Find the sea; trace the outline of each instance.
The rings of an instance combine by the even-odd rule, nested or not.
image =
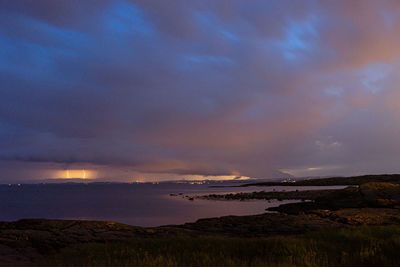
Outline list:
[[[286,203],[298,202],[300,200],[286,200],[282,201],[274,200],[257,200],[235,201],[207,200],[194,198],[201,195],[261,191],[283,191],[333,189],[340,189],[346,186],[277,186],[267,187],[261,186],[237,187],[244,182],[232,181],[177,181],[173,182],[133,183],[63,183],[13,184],[0,185],[0,221],[13,221],[30,218],[61,219],[72,219],[112,221],[136,226],[151,227],[165,225],[173,225],[194,222],[198,219],[231,215],[252,215],[265,213],[267,208],[277,206]]]

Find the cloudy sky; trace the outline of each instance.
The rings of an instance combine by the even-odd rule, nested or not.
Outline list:
[[[267,1],[229,0],[136,0],[2,0],[0,4],[0,182],[61,177],[66,179],[66,169],[73,173],[85,169],[88,177],[114,179],[163,179],[195,177],[243,176],[257,178],[281,177],[290,174],[294,176],[344,175],[400,172],[400,3],[395,0],[314,1],[272,0]]]

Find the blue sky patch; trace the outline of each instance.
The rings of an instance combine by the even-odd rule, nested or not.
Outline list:
[[[120,2],[114,5],[107,14],[105,21],[107,29],[117,33],[126,34],[136,34],[149,35],[153,34],[153,29],[151,25],[147,20],[143,11],[137,6],[127,2]]]

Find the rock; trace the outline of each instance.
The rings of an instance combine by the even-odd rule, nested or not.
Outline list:
[[[146,235],[143,228],[110,222],[92,221],[66,220],[25,219],[14,222],[0,222],[0,256],[1,262],[26,261],[33,261],[43,257],[43,255],[54,253],[60,249],[65,247],[88,242],[104,242],[110,240],[124,240]]]
[[[335,210],[353,208],[365,208],[369,207],[380,208],[400,208],[400,185],[388,183],[380,183],[375,182],[363,184],[359,187],[348,187],[344,189],[327,192],[316,198],[315,198],[314,202],[283,204],[278,207],[271,208],[268,210],[282,212],[290,214],[298,214],[302,212],[321,209],[330,210]]]
[[[374,206],[391,207],[395,206],[400,204],[400,184],[394,184],[382,182],[372,182],[374,183],[369,183],[361,185],[359,189],[360,193],[363,197],[369,204]]]

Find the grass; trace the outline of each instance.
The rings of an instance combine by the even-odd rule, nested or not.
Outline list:
[[[312,233],[301,236],[278,236],[263,238],[238,238],[216,237],[180,238],[141,239],[125,242],[98,244],[90,244],[78,249],[66,249],[59,254],[54,255],[39,263],[38,266],[163,266],[205,266],[209,267],[216,266],[301,266],[399,266],[400,260],[400,226],[385,226],[373,227],[361,226],[349,229],[327,230]]]

